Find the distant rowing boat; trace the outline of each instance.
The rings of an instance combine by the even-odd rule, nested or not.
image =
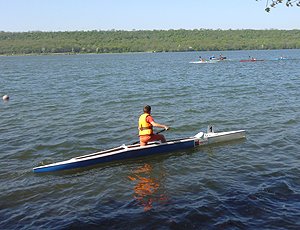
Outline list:
[[[211,128],[210,131],[207,133],[200,132],[194,136],[180,139],[170,140],[165,143],[152,142],[147,145],[142,147],[138,144],[128,145],[122,145],[118,147],[94,153],[86,155],[73,158],[69,160],[59,162],[46,165],[38,166],[33,168],[33,172],[38,173],[53,172],[57,171],[74,169],[79,168],[86,167],[102,163],[110,162],[115,161],[146,156],[171,152],[180,150],[187,149],[209,144],[228,141],[240,139],[245,137],[245,130],[232,131],[226,132],[221,132],[215,133]]]
[[[279,57],[279,58],[275,58],[275,59],[273,59],[273,60],[276,60],[277,61],[277,60],[291,60],[292,59],[286,58],[286,57]],[[272,60],[272,59],[271,59]]]
[[[198,64],[202,64],[215,63],[219,62],[219,60],[206,60],[208,61],[204,60],[199,60],[201,61],[192,61],[188,63]]]
[[[239,61],[240,62],[252,62],[263,61],[265,60],[257,59],[244,59]]]

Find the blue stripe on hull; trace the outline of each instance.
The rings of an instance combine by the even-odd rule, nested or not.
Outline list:
[[[186,149],[195,147],[194,140],[189,140],[191,141],[180,142],[169,144],[164,144],[151,147],[148,148],[134,149],[123,152],[101,157],[101,155],[97,158],[91,159],[72,162],[67,162],[64,164],[58,165],[54,165],[47,167],[35,168],[33,172],[50,172],[71,169],[80,168],[95,165],[97,164],[110,162],[114,161],[127,159],[147,156],[157,154],[159,154]]]

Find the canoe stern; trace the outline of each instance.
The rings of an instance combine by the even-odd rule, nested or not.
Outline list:
[[[246,137],[246,133],[245,130],[239,130],[235,131],[223,132],[215,133],[213,132],[205,134],[203,138],[208,140],[208,144],[223,142],[236,140],[245,138]]]

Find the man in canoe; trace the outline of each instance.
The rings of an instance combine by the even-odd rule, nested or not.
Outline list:
[[[170,129],[169,128],[168,126],[156,123],[151,115],[151,107],[148,105],[147,105],[143,108],[143,112],[144,112],[139,118],[139,127],[138,125],[140,141],[140,146],[144,146],[147,145],[148,142],[153,141],[160,141],[165,144],[166,140],[163,134],[154,134],[153,129],[153,127],[158,127],[163,128],[166,130]]]

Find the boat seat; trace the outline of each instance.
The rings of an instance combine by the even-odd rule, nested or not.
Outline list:
[[[200,132],[193,137],[197,138],[203,138],[204,134],[203,132]]]

